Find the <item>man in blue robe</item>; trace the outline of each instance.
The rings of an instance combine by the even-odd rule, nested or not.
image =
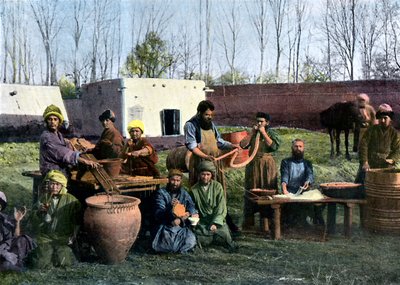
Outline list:
[[[185,189],[181,186],[183,173],[176,169],[171,169],[169,172],[169,181],[166,187],[158,190],[155,195],[155,221],[157,224],[157,230],[151,247],[157,252],[164,252],[185,253],[193,249],[196,245],[196,238],[191,229],[191,224],[188,218],[190,217],[195,218],[199,217],[194,204],[190,196]],[[181,211],[177,211],[179,207]]]

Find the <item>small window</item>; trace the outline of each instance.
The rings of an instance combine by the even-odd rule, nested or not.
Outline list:
[[[162,135],[180,135],[180,110],[174,109],[165,109],[161,111],[162,132]]]

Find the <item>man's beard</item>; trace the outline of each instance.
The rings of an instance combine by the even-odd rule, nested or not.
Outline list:
[[[212,120],[204,120],[201,116],[199,121],[201,129],[206,130],[210,130],[212,127]]]
[[[298,151],[292,150],[292,157],[296,159],[297,160],[303,159],[304,157],[304,152],[302,151]]]
[[[167,183],[166,187],[168,191],[169,192],[173,193],[178,192],[178,191],[180,188],[180,186],[176,188],[169,183]]]

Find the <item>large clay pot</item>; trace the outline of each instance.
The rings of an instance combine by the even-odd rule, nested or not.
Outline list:
[[[370,230],[383,233],[391,233],[400,234],[400,170],[392,169],[372,169],[366,173],[365,185],[367,204],[367,209],[365,225]]]
[[[233,144],[239,144],[241,140],[247,136],[248,135],[247,131],[243,130],[245,131],[240,131],[228,133],[224,133],[220,136],[225,140],[230,142]],[[249,150],[247,149],[243,149],[239,148],[239,152],[237,156],[234,161],[234,164],[239,164],[245,161],[249,158]],[[225,166],[229,167],[229,166],[231,158],[230,156],[228,157],[223,159]]]
[[[119,195],[98,195],[86,198],[87,208],[84,214],[84,225],[96,251],[102,261],[107,264],[116,264],[124,261],[129,251],[136,239],[141,226],[141,213],[139,209],[140,199],[134,197]]]

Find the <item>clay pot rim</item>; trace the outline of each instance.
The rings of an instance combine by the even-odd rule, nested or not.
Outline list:
[[[121,158],[108,158],[110,159],[106,159],[98,160],[99,163],[108,163],[117,162],[121,162],[124,160]]]
[[[112,195],[108,197],[111,197],[107,199],[108,195],[96,195],[86,198],[85,201],[87,205],[94,208],[109,209],[113,208],[113,204],[104,204],[105,201],[106,202],[112,199],[116,198],[121,200],[115,200],[112,202],[119,202],[123,199],[124,201],[125,199],[126,203],[120,204],[115,204],[114,208],[115,207],[120,207],[118,206],[127,207],[136,206],[140,204],[141,200],[138,198],[129,196],[121,195]],[[101,201],[97,201],[97,203],[96,203],[89,201],[94,199],[97,198]],[[98,204],[102,202],[103,202],[103,204]],[[103,198],[104,196],[104,199],[100,199]]]

